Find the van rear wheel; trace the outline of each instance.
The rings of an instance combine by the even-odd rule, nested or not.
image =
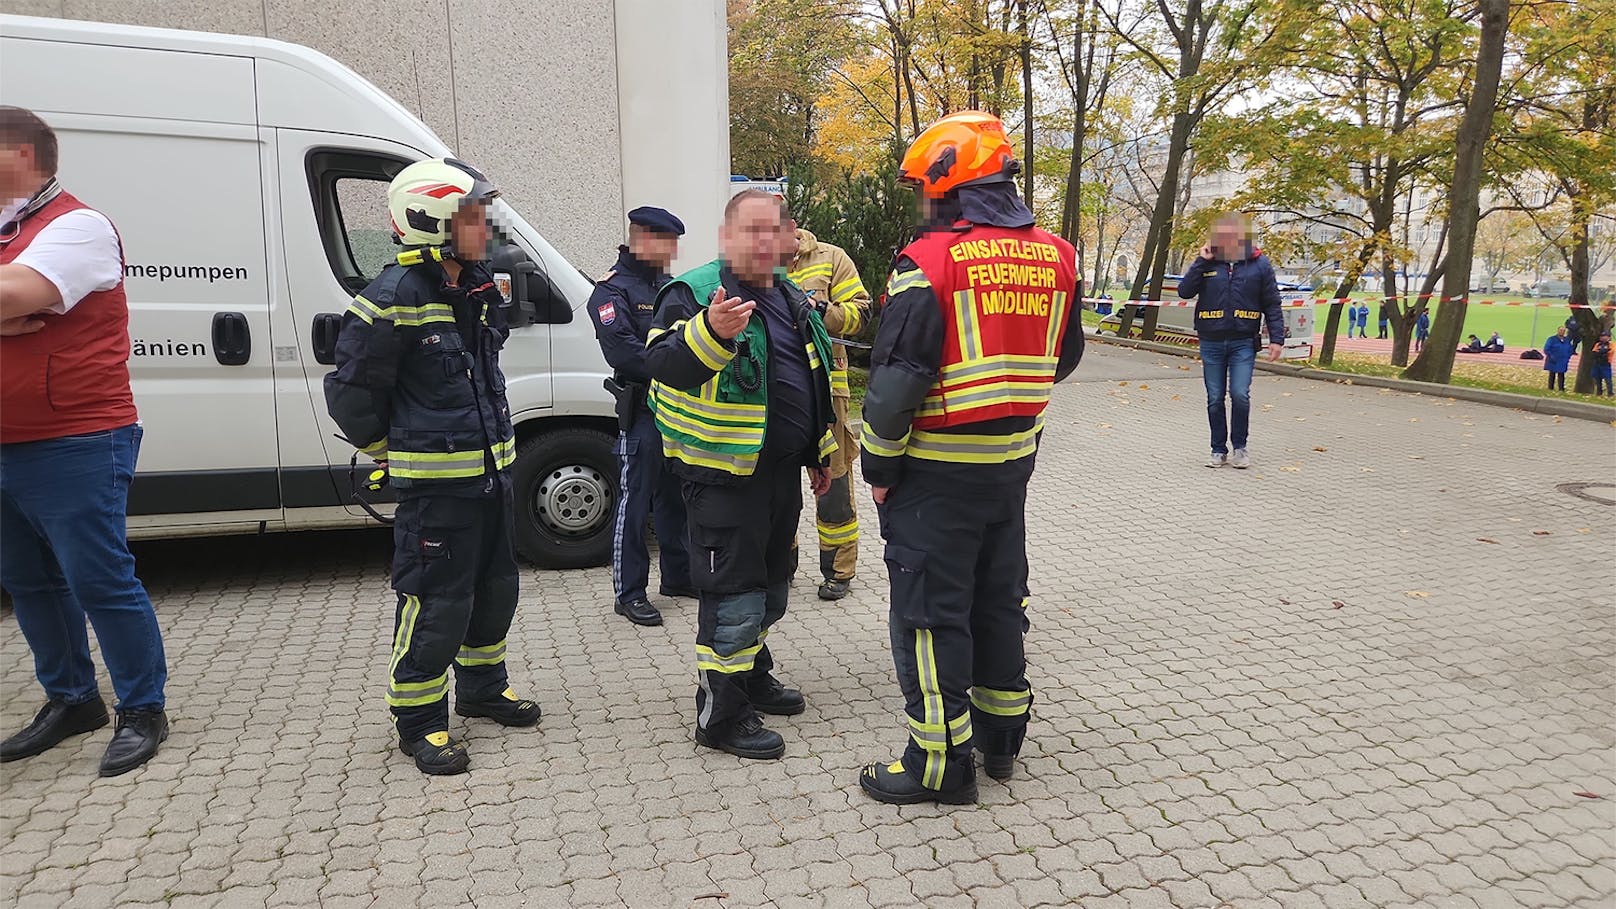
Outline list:
[[[512,472],[516,505],[516,547],[521,557],[545,568],[575,568],[603,565],[610,561],[615,508],[618,496],[617,460],[613,452],[613,438],[604,432],[582,428],[568,428],[542,433],[520,445]]]

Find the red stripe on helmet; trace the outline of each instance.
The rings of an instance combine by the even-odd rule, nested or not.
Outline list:
[[[464,189],[454,184],[438,183],[409,189],[409,193],[429,196],[435,198],[443,198],[453,193],[464,193]]]

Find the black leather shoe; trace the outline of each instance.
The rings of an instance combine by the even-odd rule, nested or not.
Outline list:
[[[1008,780],[1013,776],[1015,768],[1015,755],[1001,754],[984,754],[982,757],[984,770],[989,777],[998,780]]]
[[[107,725],[109,721],[106,704],[99,696],[89,701],[72,705],[56,700],[48,700],[32,722],[22,730],[0,742],[0,762],[9,762],[33,756],[48,750],[69,737],[89,732]]]
[[[887,765],[871,764],[865,767],[860,776],[860,784],[864,791],[879,801],[890,804],[905,805],[932,802],[944,804],[975,804],[978,799],[978,790],[974,778],[963,786],[948,790],[935,790],[924,787],[908,773],[900,760]]]
[[[784,756],[785,744],[782,736],[764,727],[756,716],[751,716],[735,722],[727,731],[716,733],[698,728],[695,736],[698,744],[726,752],[744,758],[759,760],[774,760]]]
[[[819,599],[830,601],[840,600],[850,593],[850,579],[825,579],[819,587],[817,593]]]
[[[752,705],[759,712],[772,715],[787,716],[802,714],[805,710],[805,699],[799,690],[787,688],[770,674],[766,673],[749,678],[747,685],[748,695]]]
[[[663,618],[661,614],[647,599],[639,598],[626,604],[618,603],[614,607],[617,614],[627,617],[632,623],[643,626],[659,626],[663,624]]]
[[[455,711],[459,716],[471,718],[478,717],[489,718],[506,727],[532,727],[540,721],[542,713],[537,702],[518,698],[511,688],[507,688],[500,697],[485,701],[456,700]]]
[[[119,711],[116,732],[100,763],[99,775],[103,777],[119,776],[141,766],[156,754],[162,742],[168,738],[169,726],[165,712],[160,709]]]
[[[698,591],[692,586],[686,585],[662,585],[659,589],[660,595],[667,597],[695,599],[699,597]]]
[[[412,742],[400,741],[400,751],[413,757],[417,767],[422,773],[430,775],[456,775],[469,771],[469,754],[464,745],[450,738],[447,730],[428,733],[424,738]]]

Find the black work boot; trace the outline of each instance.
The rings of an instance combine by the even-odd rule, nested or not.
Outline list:
[[[659,626],[663,624],[663,618],[660,612],[646,599],[642,597],[626,603],[617,603],[613,610],[619,615],[627,617],[632,623],[643,626]]]
[[[850,579],[827,578],[820,585],[817,592],[818,598],[829,601],[839,600],[846,597],[850,591]]]
[[[422,773],[430,775],[455,775],[467,772],[469,768],[469,754],[464,745],[450,738],[448,731],[436,731],[413,741],[400,740],[400,750],[405,754],[413,757],[417,767]]]
[[[160,745],[169,736],[169,725],[164,711],[160,709],[119,710],[117,730],[101,761],[99,775],[103,777],[117,776],[141,766],[157,753]]]
[[[42,753],[69,737],[93,731],[108,724],[109,718],[105,702],[99,696],[77,705],[58,700],[48,700],[32,722],[22,730],[0,742],[0,762],[15,761]]]
[[[763,726],[761,720],[754,715],[746,717],[732,724],[727,730],[716,731],[697,728],[695,737],[698,744],[730,753],[739,757],[757,760],[774,760],[783,756],[785,749],[783,737]]]
[[[518,698],[509,686],[499,697],[486,700],[474,700],[456,699],[455,712],[462,717],[480,717],[489,718],[506,727],[532,727],[541,720],[541,710],[537,702]]]
[[[1011,754],[983,754],[982,759],[984,770],[989,777],[1001,781],[1010,779],[1014,773],[1016,756]]]
[[[947,790],[936,790],[925,787],[908,772],[900,759],[888,765],[870,764],[864,768],[860,776],[860,784],[864,791],[879,801],[890,804],[903,805],[933,802],[944,804],[975,804],[979,797],[974,775],[963,785]]]
[[[745,684],[751,704],[759,712],[772,715],[787,716],[801,714],[805,709],[805,699],[799,690],[787,688],[769,673],[755,673],[747,678]]]

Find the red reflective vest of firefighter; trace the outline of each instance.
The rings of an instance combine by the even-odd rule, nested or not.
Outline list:
[[[1077,305],[1075,251],[1069,243],[1041,229],[974,226],[965,232],[933,231],[917,239],[902,252],[927,275],[947,327],[939,376],[912,422],[916,430],[933,430],[1007,417],[1038,417],[1047,405],[1058,362],[1058,347]]]

